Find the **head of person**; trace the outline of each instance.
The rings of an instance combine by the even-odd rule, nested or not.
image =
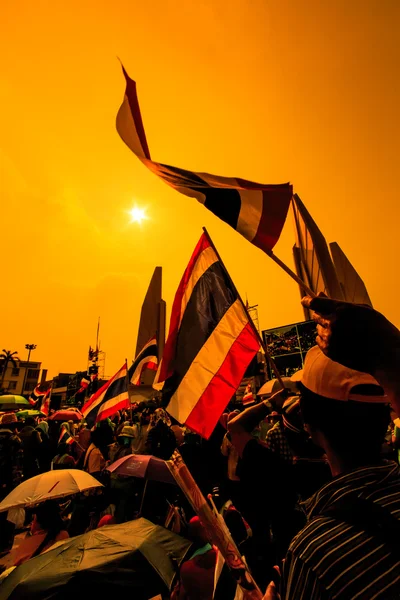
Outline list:
[[[48,422],[43,420],[38,424],[37,429],[39,429],[41,433],[43,433],[47,436],[49,431],[49,427]]]
[[[96,447],[100,447],[102,445],[103,439],[102,431],[100,429],[96,428],[92,431],[91,432],[91,443],[93,443]]]
[[[305,427],[314,442],[325,450],[332,469],[333,462],[342,466],[339,470],[377,463],[380,459],[381,448],[390,419],[390,410],[384,391],[371,375],[349,369],[327,358],[316,345],[307,354],[303,369],[292,378],[299,381],[300,395],[300,408]]]
[[[28,416],[25,421],[25,426],[29,426],[34,427],[36,426],[36,421],[34,417],[30,416]]]
[[[1,427],[5,427],[13,432],[21,426],[21,423],[18,422],[17,416],[13,413],[5,413],[0,419]]]
[[[128,447],[130,446],[135,436],[135,432],[133,427],[125,424],[118,436],[118,442],[121,446]]]
[[[194,516],[189,522],[188,527],[188,538],[199,546],[203,546],[209,542],[206,530],[198,516]]]
[[[65,528],[60,514],[59,506],[55,500],[47,500],[39,505],[34,511],[34,517],[31,526],[31,532],[36,533],[42,530],[54,537],[56,537],[61,530]]]
[[[280,421],[281,419],[281,417],[277,411],[273,411],[269,414],[268,418],[269,422],[273,425]]]

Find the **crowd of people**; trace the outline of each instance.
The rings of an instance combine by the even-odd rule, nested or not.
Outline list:
[[[52,469],[78,468],[85,470],[105,485],[103,489],[58,503],[49,501],[26,513],[24,526],[30,530],[15,552],[14,566],[49,549],[53,543],[98,527],[121,523],[143,516],[191,539],[194,550],[180,569],[171,597],[177,600],[208,600],[229,597],[222,580],[216,585],[217,552],[179,487],[156,481],[146,482],[135,477],[124,477],[108,471],[107,466],[129,454],[150,455],[166,460],[178,449],[204,496],[211,493],[252,573],[266,599],[299,600],[398,598],[400,594],[400,557],[398,547],[400,507],[399,463],[400,435],[396,412],[400,406],[399,383],[400,332],[374,310],[318,298],[304,300],[317,312],[318,344],[308,352],[303,369],[297,376],[298,394],[280,393],[246,408],[228,407],[208,441],[172,421],[157,401],[148,401],[129,411],[122,411],[89,429],[84,420],[63,422],[28,417],[23,423],[12,413],[3,416],[0,426],[0,465],[1,499],[23,480]],[[1,512],[2,552],[11,551],[14,527]],[[59,442],[62,431],[67,431],[69,443]]]

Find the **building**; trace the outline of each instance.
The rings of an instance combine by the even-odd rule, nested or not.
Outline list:
[[[11,362],[8,363],[5,374],[3,384],[3,389],[5,393],[29,396],[38,384],[43,382],[46,380],[47,370],[43,368],[41,374],[41,362],[31,361],[25,361],[17,360],[15,368]]]

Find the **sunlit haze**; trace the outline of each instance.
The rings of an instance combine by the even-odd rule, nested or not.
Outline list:
[[[88,345],[95,343],[97,320],[101,315],[100,343],[106,354],[106,374],[111,375],[134,353],[141,305],[155,265],[163,266],[163,287],[168,319],[176,287],[205,225],[241,294],[258,307],[261,329],[302,320],[298,286],[269,258],[197,202],[174,191],[142,165],[116,134],[115,119],[126,87],[117,55],[136,82],[152,159],[179,167],[268,183],[291,182],[328,240],[338,242],[365,282],[374,306],[400,326],[398,269],[399,207],[397,195],[400,79],[398,75],[400,48],[398,41],[400,2],[393,0],[306,0],[204,0],[196,3],[177,0],[144,2],[92,0],[61,2],[20,0],[2,5],[0,153],[2,278],[0,346],[26,357],[25,343],[38,344],[30,359],[40,360],[50,375],[86,369]],[[289,216],[275,254],[292,266],[293,226]],[[128,213],[137,197],[151,219],[133,224]]]
[[[141,224],[144,219],[145,221],[148,217],[145,209],[135,206],[129,212],[131,220],[131,222]]]

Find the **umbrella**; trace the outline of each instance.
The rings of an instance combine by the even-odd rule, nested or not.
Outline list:
[[[63,410],[56,411],[54,414],[49,417],[49,420],[60,421],[70,421],[68,420],[76,421],[80,421],[83,417],[82,413],[78,410],[63,409]]]
[[[4,498],[0,504],[0,512],[6,511],[12,508],[28,506],[37,504],[48,499],[54,499],[64,497],[97,487],[104,487],[93,477],[84,471],[77,469],[61,469],[47,472],[31,478],[21,483]]]
[[[136,455],[132,454],[119,459],[106,468],[109,471],[119,475],[130,476],[167,483],[176,484],[176,482],[169,469],[165,461],[154,456],[150,455]]]
[[[104,527],[64,541],[48,551],[26,562],[14,570],[0,585],[0,600],[26,598],[38,600],[64,600],[69,597],[78,600],[87,600],[88,596],[92,598],[121,598],[130,597],[136,600],[146,600],[159,594],[167,595],[171,588],[175,574],[175,564],[180,565],[191,548],[191,543],[183,538],[143,518],[134,521]]]
[[[41,412],[40,410],[28,409],[26,410],[21,410],[16,413],[17,418],[24,419],[31,416],[32,417],[46,417],[45,413]]]
[[[19,410],[31,406],[28,400],[26,400],[23,396],[15,395],[2,395],[0,398],[0,411],[7,410]]]

